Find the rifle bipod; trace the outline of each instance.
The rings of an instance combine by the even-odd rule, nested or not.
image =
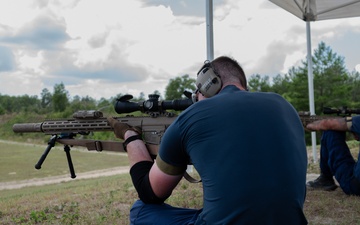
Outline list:
[[[54,147],[57,140],[58,140],[58,136],[56,135],[52,135],[52,136],[48,142],[48,145],[44,152],[37,163],[35,164],[35,168],[39,170],[41,167],[46,158],[52,147]],[[75,172],[71,157],[69,144],[68,146],[66,143],[64,146],[64,150],[66,154],[67,159],[70,173],[72,179],[76,178]],[[59,139],[72,139],[75,134],[71,134],[64,137],[59,137]]]

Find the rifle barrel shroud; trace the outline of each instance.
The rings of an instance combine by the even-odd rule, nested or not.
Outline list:
[[[113,130],[108,123],[106,118],[103,117],[94,119],[93,118],[77,119],[69,119],[47,120],[43,122],[39,123],[31,123],[13,124],[13,131],[16,133],[43,132],[43,133],[52,135],[56,134],[69,133],[83,133],[90,132],[109,131],[113,131]],[[128,117],[116,117],[117,120],[122,123],[126,123],[131,126],[138,126],[142,128],[144,139],[148,144],[154,144],[159,145],[161,137],[167,128],[173,121],[177,116],[162,116],[160,115],[156,117],[145,116],[141,117],[126,116]]]
[[[13,124],[13,131],[16,133],[42,132],[46,134],[53,134],[68,133],[72,132],[75,133],[91,131],[108,131],[112,130],[112,129],[107,122],[106,118],[102,118],[98,119],[87,119],[83,120],[69,119],[49,120],[39,123],[33,123]]]

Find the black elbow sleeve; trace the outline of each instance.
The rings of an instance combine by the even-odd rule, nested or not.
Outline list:
[[[141,161],[132,166],[130,170],[130,174],[132,179],[133,184],[138,193],[139,198],[145,203],[152,204],[161,204],[167,199],[165,198],[158,198],[153,191],[149,180],[149,172],[153,164],[153,162],[147,161]]]

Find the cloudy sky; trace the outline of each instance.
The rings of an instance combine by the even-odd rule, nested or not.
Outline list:
[[[195,78],[197,71],[207,57],[206,46],[206,21],[205,0],[69,0],[0,0],[0,94],[19,96],[24,94],[40,96],[41,91],[46,87],[51,93],[55,84],[63,83],[71,96],[90,96],[96,99],[112,97],[120,93],[128,93],[137,96],[143,91],[146,95],[158,90],[162,93],[171,78],[188,74]],[[271,76],[286,73],[290,67],[297,65],[306,58],[306,27],[305,22],[266,0],[213,0],[214,8],[214,56],[227,55],[235,58],[243,67],[248,77],[255,73]],[[349,71],[360,70],[360,17],[354,18],[320,21],[311,23],[312,49],[316,49],[320,41],[324,42],[345,59],[346,66]]]

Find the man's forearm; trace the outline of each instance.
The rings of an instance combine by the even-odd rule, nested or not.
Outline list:
[[[142,140],[133,140],[135,141],[131,141],[127,146],[127,150],[130,166],[131,167],[138,162],[143,161],[153,161],[153,159],[151,157],[147,148]],[[129,130],[125,132],[124,138],[125,140],[130,137],[133,136],[138,135],[137,133],[131,130]]]
[[[317,121],[314,122],[307,125],[306,128],[310,130],[317,131],[331,130],[342,131],[349,131],[351,126],[351,117],[347,117],[345,118],[341,118],[325,119]]]

